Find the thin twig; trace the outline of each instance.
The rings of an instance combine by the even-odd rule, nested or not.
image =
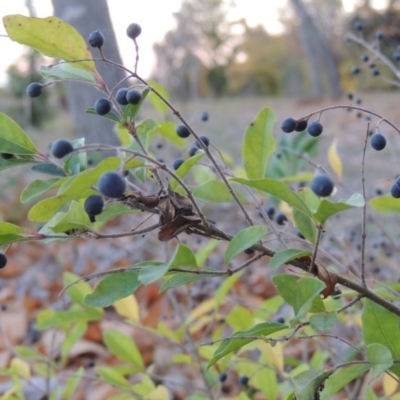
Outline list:
[[[361,276],[362,285],[367,286],[365,278],[365,252],[366,230],[366,215],[367,203],[365,200],[362,210],[363,215],[362,216],[362,223],[361,246],[361,260],[360,262]],[[365,157],[369,134],[369,122],[367,125],[367,129],[362,156],[361,170],[361,174],[362,192],[364,199],[366,199],[365,180]]]

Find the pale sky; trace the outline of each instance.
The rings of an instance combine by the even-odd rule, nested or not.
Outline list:
[[[134,8],[134,13],[126,11],[126,3],[121,0],[108,1],[111,18],[119,45],[120,52],[125,65],[130,66],[134,64],[134,54],[131,41],[126,36],[126,27],[133,22],[139,23],[142,27],[142,33],[138,40],[140,48],[140,58],[139,71],[145,77],[150,74],[155,61],[152,45],[157,42],[161,42],[166,32],[174,27],[174,19],[172,13],[178,11],[182,0],[152,0],[140,1],[140,6]],[[244,17],[250,26],[260,24],[264,25],[267,31],[272,34],[279,33],[282,29],[279,19],[280,12],[285,11],[287,0],[236,0],[237,8],[235,17]],[[6,68],[19,58],[23,50],[21,45],[11,41],[5,37],[0,37],[0,44],[3,55],[0,59],[0,84],[4,84]],[[11,14],[19,14],[28,15],[24,0],[14,0],[10,1],[0,0],[2,4],[0,8],[0,17]],[[52,15],[52,9],[51,0],[34,0],[38,18]],[[357,0],[345,0],[346,11],[350,11]],[[379,8],[385,6],[388,0],[374,0],[373,5]],[[2,23],[0,23],[0,34],[6,34]]]

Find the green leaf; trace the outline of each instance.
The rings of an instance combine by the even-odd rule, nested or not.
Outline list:
[[[328,218],[332,216],[337,213],[350,209],[358,207],[362,207],[366,204],[363,197],[360,193],[355,193],[347,200],[342,200],[338,202],[333,202],[329,200],[325,199],[322,200],[318,208],[314,215],[315,219],[322,224],[324,224]]]
[[[117,169],[119,167],[121,160],[117,157],[111,157],[101,161],[96,167],[95,167],[68,178],[62,184],[58,191],[57,195],[40,201],[31,208],[28,214],[29,219],[34,222],[45,222],[51,219],[59,208],[69,201],[87,197],[95,192],[90,188],[97,183],[101,175],[106,172]]]
[[[92,293],[88,294],[84,299],[84,304],[94,307],[106,307],[110,306],[118,300],[124,298],[133,293],[142,285],[138,278],[139,271],[125,270],[127,271],[118,272],[108,275],[99,283]]]
[[[77,275],[69,272],[64,272],[63,277],[63,282],[65,286],[71,285],[66,292],[73,302],[79,304],[84,305],[84,299],[86,295],[92,292],[92,289],[88,283],[83,281],[76,282],[81,278]]]
[[[36,162],[34,160],[26,159],[6,159],[8,160],[2,159],[0,157],[0,171],[22,165],[31,164]]]
[[[68,333],[65,339],[62,344],[61,349],[61,365],[65,365],[66,362],[71,349],[74,346],[87,330],[87,323],[84,321],[78,321]]]
[[[168,264],[159,264],[151,265],[151,264],[144,267],[142,267],[139,273],[139,280],[142,284],[147,285],[156,281],[162,278],[167,272],[169,268]]]
[[[365,299],[362,314],[362,331],[363,339],[366,345],[375,344],[379,344],[387,348],[392,355],[393,359],[400,359],[400,340],[399,342],[398,337],[400,322],[400,318],[386,309],[367,299]],[[400,364],[395,364],[389,369],[398,376],[400,376]]]
[[[294,207],[292,213],[296,227],[303,236],[312,243],[315,244],[317,237],[317,232],[318,232],[313,219],[299,210]]]
[[[0,152],[21,155],[33,155],[39,152],[31,140],[18,124],[6,115],[0,112]],[[8,162],[12,160],[8,160]]]
[[[160,122],[160,124],[156,131],[157,134],[159,134],[174,144],[180,147],[182,147],[185,143],[185,139],[179,137],[176,132],[176,126],[173,122],[167,121]]]
[[[269,267],[271,268],[269,269],[275,270],[281,266],[295,259],[302,257],[307,256],[312,254],[312,252],[308,250],[296,249],[286,249],[288,250],[283,250],[275,253],[275,255],[271,258]]]
[[[191,157],[184,161],[182,165],[175,171],[176,175],[182,179],[183,178],[187,175],[193,166],[200,160],[204,157],[205,153],[204,151],[200,150],[199,150],[195,155]],[[179,185],[178,181],[175,180],[175,178],[171,178],[170,183],[169,183],[172,190],[175,190]]]
[[[235,283],[241,276],[240,272],[231,276],[223,281],[223,282],[214,293],[215,304],[215,308],[217,311],[219,307],[222,302],[222,301],[226,296],[229,291]]]
[[[168,264],[158,263],[153,263],[149,262],[149,265],[143,266],[139,274],[139,279],[142,283],[146,285],[156,281],[163,277],[169,270],[184,266],[185,267],[192,267],[197,268],[197,262],[195,256],[192,251],[189,247],[183,244],[179,244],[174,253],[171,259]]]
[[[48,225],[49,228],[56,233],[63,233],[75,229],[90,229],[91,225],[91,221],[82,204],[75,201],[72,201],[69,209],[67,213],[63,213],[63,217],[57,221],[54,225]]]
[[[322,370],[311,369],[300,373],[294,377],[290,378],[296,395],[296,400],[308,400],[313,399],[316,391],[329,375],[330,374]]]
[[[256,225],[242,230],[237,233],[232,239],[229,243],[225,253],[225,257],[224,258],[225,264],[229,264],[232,258],[241,253],[248,248],[252,246],[256,243],[261,240],[263,236],[267,233],[267,228],[263,226]]]
[[[149,98],[154,108],[164,116],[166,116],[167,115],[169,111],[169,107],[153,92],[152,91],[149,97]],[[157,90],[157,92],[161,94],[166,100],[169,100],[169,96],[167,90],[161,85],[155,81],[154,80],[150,80],[149,82],[150,86]]]
[[[34,171],[57,176],[66,177],[67,175],[64,170],[63,170],[56,165],[51,163],[41,163],[43,164],[34,165],[31,169]]]
[[[334,326],[337,320],[337,313],[335,312],[328,312],[330,313],[326,313],[314,315],[310,317],[310,324],[313,329],[318,331],[327,332],[331,330]]]
[[[73,27],[61,20],[55,17],[39,18],[27,17],[20,15],[8,15],[3,18],[3,23],[10,39],[19,43],[24,44],[39,51],[41,53],[52,58],[57,58],[68,61],[72,61],[93,58],[84,39]],[[93,61],[85,61],[83,62],[77,62],[73,64],[75,68],[83,69],[94,75],[97,75],[96,68]]]
[[[183,272],[179,272],[172,275],[172,277],[165,281],[159,290],[160,294],[171,288],[183,285],[212,277],[213,275],[209,273],[202,273],[199,271],[204,271],[213,272],[214,270],[207,268],[203,268],[200,270],[193,270],[193,273]]]
[[[325,288],[325,284],[321,281],[315,278],[307,277],[301,277],[285,274],[274,275],[272,280],[280,294],[288,304],[289,304],[293,307],[296,319],[300,319],[305,317],[315,297],[319,295],[321,291]]]
[[[16,225],[6,222],[0,221],[0,246],[3,245],[19,241],[29,240],[33,235],[28,233],[30,232],[25,229]]]
[[[20,196],[20,199],[23,203],[28,201],[35,197],[36,197],[57,186],[57,183],[61,181],[59,178],[53,178],[46,180],[35,180],[30,183],[22,192]]]
[[[68,399],[69,398],[73,398],[73,396],[84,374],[85,370],[82,366],[76,371],[74,372],[73,376],[69,377],[65,385],[65,388],[63,392],[62,398]]]
[[[15,351],[16,355],[27,360],[46,360],[46,356],[45,356],[41,353],[31,348],[23,346],[18,346],[18,345],[13,347],[13,351]]]
[[[48,79],[67,80],[82,81],[92,83],[96,83],[96,80],[93,74],[87,71],[77,67],[73,64],[63,62],[50,66],[46,66],[42,65],[40,68],[40,72],[44,79]]]
[[[359,364],[357,365],[352,365],[347,367],[343,367],[337,370],[325,381],[324,390],[321,392],[320,397],[321,400],[329,400],[333,395],[337,393],[350,382],[366,372],[370,369],[370,364]]]
[[[206,202],[218,203],[235,202],[231,194],[226,186],[223,182],[216,180],[210,180],[199,186],[189,186],[189,188],[192,192],[194,197],[199,200]],[[243,203],[247,203],[246,199],[240,192],[236,191],[235,192],[239,199]]]
[[[258,339],[254,339],[255,336],[267,336],[273,333],[281,330],[286,329],[286,325],[281,324],[277,323],[271,323],[267,322],[265,323],[261,323],[256,325],[250,329],[245,331],[239,331],[234,334],[231,338],[221,343],[215,352],[212,358],[207,365],[207,369],[214,365],[220,359],[236,350]],[[248,336],[251,338],[244,338]]]
[[[115,355],[120,359],[127,362],[132,364],[137,367],[141,370],[144,369],[144,363],[140,353],[133,340],[133,338],[129,337],[118,331],[114,330],[106,330],[103,335],[104,342],[109,351]]]
[[[312,213],[302,199],[288,187],[285,183],[278,181],[274,179],[268,178],[254,180],[250,180],[239,178],[233,178],[232,181],[243,184],[247,186],[252,187],[275,196],[281,200],[298,209],[307,215],[313,218]]]
[[[246,330],[252,327],[254,323],[254,319],[252,315],[248,309],[240,306],[234,306],[231,311],[226,317],[226,321],[230,327],[231,327],[235,330]]]
[[[114,122],[120,123],[121,121],[120,117],[116,114],[111,111],[106,114],[101,116],[102,117],[110,120]],[[84,111],[85,113],[93,115],[99,116],[99,115],[95,110],[94,108],[86,108]]]
[[[377,211],[383,213],[399,213],[400,211],[400,203],[399,199],[394,198],[390,195],[386,195],[388,196],[381,196],[370,199],[368,203],[373,208]]]
[[[95,370],[98,374],[100,379],[104,382],[109,384],[113,386],[122,387],[120,388],[130,389],[130,385],[128,381],[124,378],[124,376],[120,373],[113,367],[110,367],[100,366],[95,368]]]
[[[390,368],[393,364],[393,359],[391,353],[388,348],[378,343],[374,343],[367,345],[366,349],[366,353],[368,360],[372,366],[372,370],[371,374],[369,378],[369,383],[378,377],[385,371]]]
[[[243,146],[243,163],[248,179],[257,179],[265,177],[268,161],[274,153],[276,149],[276,142],[273,133],[273,127],[276,119],[275,114],[271,108],[266,107],[260,111],[253,122],[248,127],[245,134]]]
[[[119,204],[115,203],[116,204],[111,204],[107,205],[106,209],[100,214],[96,216],[96,222],[100,222],[103,223],[118,216],[129,214],[134,214],[139,212],[138,210],[132,209],[127,205],[118,203]]]

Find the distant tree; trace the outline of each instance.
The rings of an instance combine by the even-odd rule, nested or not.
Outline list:
[[[83,1],[77,0],[52,0],[55,15],[75,27],[84,38],[87,38],[91,32],[98,29],[105,32],[106,42],[103,50],[106,57],[108,56],[118,63],[122,63],[110,17],[106,0],[87,0]],[[95,102],[102,95],[90,87],[80,84],[70,83],[66,85],[68,106],[73,120],[73,125],[76,135],[80,137],[85,136],[87,142],[94,142],[115,143],[116,139],[112,133],[113,127],[113,123],[92,115],[85,114],[82,110],[93,106]],[[113,68],[102,63],[98,63],[97,68],[99,72],[109,86],[113,85],[123,78],[124,74],[121,70]],[[94,54],[97,57],[96,51]]]
[[[157,58],[156,77],[173,92],[182,97],[182,77],[186,83],[183,88],[188,97],[198,97],[200,90],[203,75],[213,93],[218,96],[224,94],[228,89],[227,74],[227,69],[234,59],[240,39],[235,30],[235,26],[242,23],[242,21],[230,21],[229,15],[235,4],[232,0],[188,0],[183,2],[180,11],[175,14],[176,28],[167,34],[163,43],[154,46]],[[166,65],[171,66],[174,72],[172,76],[165,76]]]
[[[324,81],[326,80],[328,84],[328,91],[331,96],[338,97],[341,95],[340,77],[338,66],[338,59],[333,50],[333,44],[329,39],[332,35],[332,28],[327,35],[326,33],[328,25],[322,21],[328,21],[336,16],[336,12],[331,10],[340,10],[342,6],[341,2],[337,0],[331,0],[324,2],[313,0],[309,0],[307,3],[303,0],[290,0],[296,16],[301,41],[309,68],[311,85],[310,95],[317,98],[324,96]],[[314,10],[314,18],[312,13],[308,10]],[[322,10],[326,11],[322,15]],[[317,9],[318,14],[315,13]]]

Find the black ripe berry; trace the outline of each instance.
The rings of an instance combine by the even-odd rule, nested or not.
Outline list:
[[[364,30],[363,29],[363,25],[361,21],[360,20],[356,20],[353,25],[355,30],[360,31]]]
[[[349,93],[351,92],[347,93],[347,98],[350,100],[352,100],[354,96],[353,93]]]
[[[282,121],[281,127],[282,131],[286,133],[290,133],[294,131],[295,130],[297,125],[297,121],[293,118],[289,117]]]
[[[376,188],[375,191],[375,195],[377,196],[381,196],[383,193],[382,189],[378,188]]]
[[[222,374],[221,372],[218,378],[219,382],[223,383],[224,382],[226,381],[228,376],[226,372],[222,372]]]
[[[190,136],[190,132],[188,128],[184,125],[178,125],[176,128],[176,132],[178,136],[182,138],[186,138]]]
[[[285,321],[283,317],[278,317],[276,320],[277,323],[279,323],[283,324]]]
[[[98,182],[98,186],[99,190],[104,196],[112,198],[118,198],[122,197],[125,191],[126,187],[126,183],[122,176],[115,172],[107,172],[101,176]]]
[[[275,215],[274,220],[278,225],[283,225],[287,222],[287,218],[285,214],[280,212]]]
[[[15,156],[13,154],[7,153],[0,153],[0,157],[4,159],[11,159]]]
[[[254,251],[252,248],[248,248],[244,250],[244,253],[248,255],[251,255],[255,253],[255,249]]]
[[[368,54],[362,54],[360,57],[361,61],[366,62],[370,61],[369,60],[369,58]]]
[[[295,131],[299,132],[303,132],[307,127],[308,123],[307,120],[298,120],[296,126]]]
[[[112,107],[112,105],[110,101],[106,98],[99,98],[95,103],[94,108],[97,114],[100,115],[104,115],[110,112]]]
[[[240,385],[245,386],[247,386],[249,381],[249,378],[246,376],[241,376],[239,379],[239,381]]]
[[[375,76],[379,76],[380,74],[380,73],[379,69],[375,67],[375,68],[372,69],[372,75]]]
[[[2,253],[0,253],[0,269],[4,268],[6,266],[7,262],[7,257]]]
[[[373,134],[370,140],[372,148],[378,151],[380,151],[384,149],[386,145],[386,138],[380,133],[377,133]]]
[[[393,59],[396,61],[400,61],[400,52],[398,52],[396,51],[393,55]]]
[[[119,88],[115,95],[115,100],[121,105],[127,105],[128,103],[128,101],[126,97],[128,90],[129,89],[123,88]]]
[[[98,195],[91,195],[85,200],[84,207],[87,214],[91,216],[95,216],[100,214],[103,210],[104,205],[104,201],[102,197]]]
[[[209,117],[209,115],[207,111],[204,111],[201,115],[200,119],[202,119],[200,120],[204,122],[208,121]]]
[[[361,70],[360,69],[358,66],[353,66],[351,72],[351,73],[355,75],[356,74],[360,73]]]
[[[94,31],[89,35],[88,41],[91,47],[96,48],[100,48],[103,46],[104,42],[104,35],[98,30]]]
[[[202,136],[199,136],[200,141],[202,142],[204,146],[208,147],[210,142],[208,137],[204,135],[200,135]],[[200,148],[201,147],[199,142],[196,142],[196,146]]]
[[[376,38],[379,42],[380,41],[382,40],[384,36],[382,32],[381,31],[377,31],[376,34]]]
[[[183,164],[185,160],[181,158],[177,159],[176,159],[173,164],[174,171],[175,170],[176,170]]]
[[[199,148],[197,147],[191,147],[188,152],[190,157],[194,156],[199,150]]]
[[[314,137],[318,137],[322,132],[323,131],[323,127],[321,123],[318,121],[314,121],[309,124],[308,129],[307,129],[309,134]]]
[[[89,359],[87,362],[87,367],[92,368],[95,366],[95,361],[93,359]]]
[[[43,85],[37,82],[32,82],[34,83],[29,84],[26,90],[27,94],[32,98],[41,96]]]
[[[136,105],[139,103],[142,97],[142,95],[140,91],[134,90],[129,90],[126,94],[126,99],[129,104]]]
[[[270,206],[268,206],[265,211],[267,215],[270,218],[268,219],[272,219],[273,218],[275,214],[275,210],[274,207]]]
[[[132,39],[136,39],[141,33],[141,27],[139,24],[135,23],[131,23],[128,27],[126,31],[127,36]]]
[[[396,198],[400,198],[400,186],[396,181],[391,187],[390,192],[392,196],[392,197]]]
[[[331,195],[333,191],[334,187],[334,183],[333,182],[328,176],[324,174],[319,174],[321,175],[316,175],[312,180],[310,186],[313,192],[318,196],[323,197],[327,197]]]
[[[51,151],[52,155],[56,158],[62,158],[73,151],[73,147],[71,143],[63,138],[52,143],[51,147]]]
[[[297,231],[296,233],[296,237],[297,236],[302,239],[305,239],[304,235],[299,231]]]

